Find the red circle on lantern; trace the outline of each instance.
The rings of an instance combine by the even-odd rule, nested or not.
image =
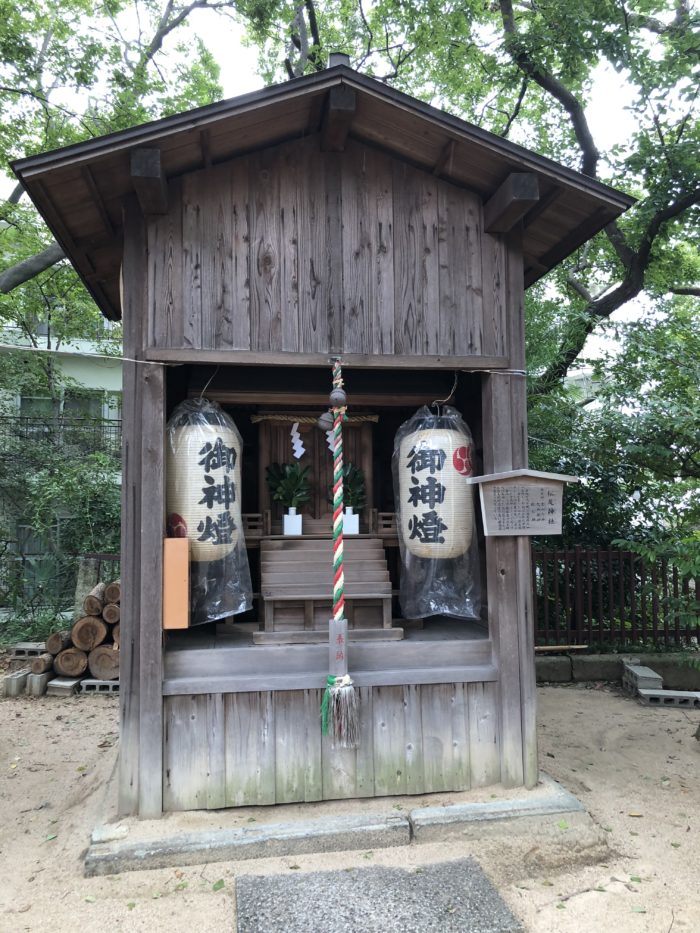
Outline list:
[[[453,464],[456,471],[462,475],[472,475],[471,451],[468,446],[462,446],[453,451]]]

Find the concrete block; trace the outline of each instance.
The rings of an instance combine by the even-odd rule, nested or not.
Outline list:
[[[47,683],[47,695],[64,696],[71,695],[75,693],[79,686],[81,678],[54,678]]]
[[[36,657],[45,652],[45,642],[23,642],[15,644],[13,658],[23,658]]]
[[[119,681],[109,681],[86,678],[80,682],[80,693],[87,693],[114,694],[119,693]]]
[[[537,682],[552,682],[556,683],[565,682],[570,682],[572,678],[572,662],[569,656],[536,656],[536,678]]]
[[[286,823],[269,824],[186,833],[140,842],[111,842],[91,845],[86,853],[84,871],[86,877],[118,873],[124,871],[176,867],[221,861],[262,858],[359,849],[374,849],[410,845],[410,826],[407,817],[392,812],[387,813],[337,816]]]
[[[691,655],[681,653],[655,654],[639,654],[639,660],[641,664],[647,665],[662,677],[665,689],[695,691],[700,691],[700,668],[689,663],[689,659],[694,658],[700,666],[700,653],[695,653]]]
[[[15,697],[21,695],[25,690],[30,670],[27,668],[5,675],[3,679],[4,687],[4,693],[6,697]]]
[[[623,660],[622,686],[624,690],[631,695],[635,696],[640,689],[657,690],[663,690],[663,680],[657,673],[650,668],[640,664],[633,664]]]
[[[622,676],[622,659],[617,655],[577,655],[572,657],[572,674],[573,680],[578,682],[589,681],[620,681]]]
[[[655,690],[639,689],[639,696],[640,702],[644,705],[662,707],[687,708],[693,708],[700,709],[700,692],[689,691]]]
[[[26,687],[28,695],[35,696],[43,696],[46,692],[48,683],[53,677],[53,672],[45,672],[47,673],[37,674],[30,673],[27,679],[27,683]]]

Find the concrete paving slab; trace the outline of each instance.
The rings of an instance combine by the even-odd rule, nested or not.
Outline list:
[[[251,859],[285,855],[298,855],[314,852],[351,850],[361,848],[384,848],[410,844],[410,825],[407,817],[391,813],[336,816],[313,820],[204,831],[197,833],[183,833],[150,841],[94,843],[89,847],[85,859],[84,872],[87,877],[128,871],[182,866],[237,859]]]
[[[475,860],[464,859],[409,869],[373,867],[343,871],[313,872],[300,875],[243,876],[236,879],[238,933],[307,933],[321,930],[325,933],[491,933],[522,933],[522,928]]]

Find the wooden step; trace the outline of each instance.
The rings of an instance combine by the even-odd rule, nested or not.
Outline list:
[[[305,583],[293,584],[286,583],[271,585],[261,585],[261,594],[264,600],[275,599],[316,600],[331,598],[332,593],[330,581],[327,586],[317,584],[312,586]],[[383,598],[391,595],[391,586],[389,581],[385,582],[350,582],[345,585],[345,597],[349,599],[359,596],[369,596]]]
[[[277,539],[262,539],[261,544],[261,551],[310,551],[332,551],[332,539],[309,539],[290,537]],[[353,536],[344,539],[344,545],[349,551],[360,550],[383,550],[383,544],[380,538],[358,538]]]
[[[376,569],[359,571],[345,567],[345,583],[381,581],[385,582],[391,580],[387,569]],[[299,573],[274,570],[263,573],[262,586],[281,584],[299,584],[300,580]],[[331,567],[315,569],[304,572],[304,581],[312,585],[330,583],[331,577]]]

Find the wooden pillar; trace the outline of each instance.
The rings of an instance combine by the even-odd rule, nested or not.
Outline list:
[[[530,557],[528,540],[514,537],[486,538],[487,592],[489,628],[499,666],[499,697],[501,780],[505,786],[535,786],[537,779],[537,767],[534,652],[532,630],[533,625],[530,584]],[[527,417],[526,380],[524,375],[492,373],[484,377],[482,401],[485,473],[502,472],[527,466]],[[506,330],[511,370],[524,370],[524,292],[521,236],[518,229],[504,239],[506,250]]]
[[[126,201],[124,211],[123,309],[124,339],[123,390],[122,529],[121,558],[122,573],[120,703],[119,814],[155,816],[162,812],[162,543],[164,523],[164,367],[142,363],[146,329],[147,299],[147,249],[144,218],[135,197]]]

